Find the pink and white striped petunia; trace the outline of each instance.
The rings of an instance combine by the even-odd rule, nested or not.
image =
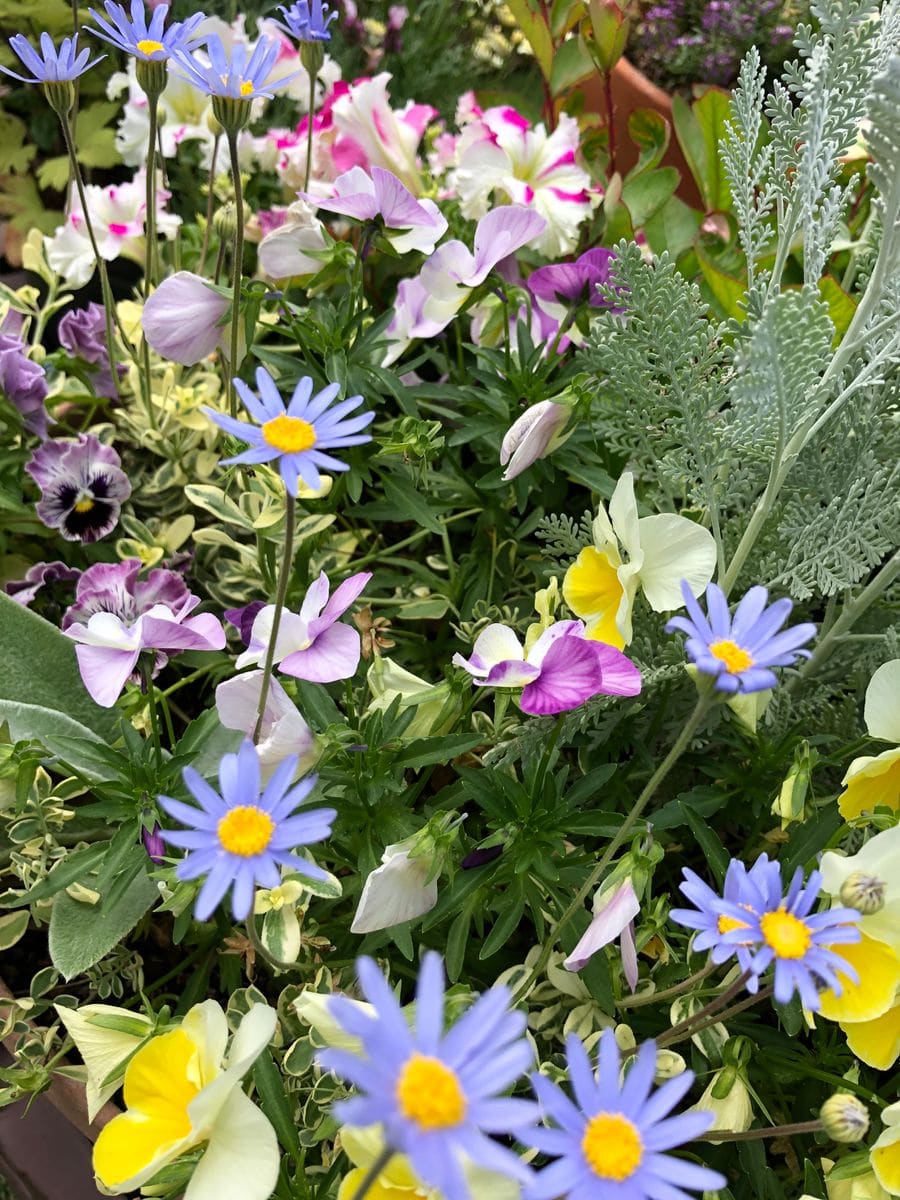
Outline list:
[[[317,683],[333,682],[351,677],[357,669],[361,654],[361,642],[357,630],[339,620],[359,596],[371,577],[371,572],[361,572],[347,579],[329,596],[330,585],[327,575],[323,571],[308,589],[298,613],[283,611],[276,641],[274,662],[282,673]],[[275,606],[267,605],[260,610],[254,619],[248,648],[236,660],[237,668],[264,663],[271,638]]]
[[[453,664],[463,668],[474,678],[476,685],[507,689],[522,688],[518,706],[528,715],[546,715],[572,710],[598,694],[633,696],[641,691],[641,673],[624,654],[610,646],[586,638],[583,622],[574,620],[557,622],[545,630],[529,650],[525,651],[513,629],[498,623],[490,624],[477,638],[470,659],[454,654]]]

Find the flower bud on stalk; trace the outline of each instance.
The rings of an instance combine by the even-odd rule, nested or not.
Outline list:
[[[839,895],[842,903],[858,911],[865,916],[870,916],[882,910],[885,904],[886,882],[869,873],[862,871],[855,871],[846,879],[841,887]]]
[[[862,1140],[869,1128],[870,1121],[867,1107],[856,1097],[847,1093],[835,1093],[825,1102],[820,1111],[820,1117],[825,1131],[832,1140],[841,1143],[853,1143]]]

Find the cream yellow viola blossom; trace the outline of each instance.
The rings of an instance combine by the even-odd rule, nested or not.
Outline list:
[[[867,731],[872,738],[894,744],[892,748],[874,756],[862,756],[852,762],[843,781],[844,789],[838,801],[840,813],[848,821],[880,806],[889,808],[896,812],[900,809],[900,658],[884,663],[875,673],[867,687],[864,714]]]
[[[402,736],[409,739],[440,735],[449,732],[453,727],[459,712],[459,704],[448,704],[451,695],[449,685],[445,682],[435,685],[411,673],[388,657],[375,656],[367,672],[366,679],[372,698],[365,715],[378,711],[386,711],[399,697],[399,711],[402,713],[413,707],[415,714]]]
[[[871,1169],[851,1178],[834,1178],[835,1162],[823,1157],[821,1165],[826,1174],[825,1183],[828,1200],[889,1200],[889,1194],[881,1187]],[[814,1200],[810,1197],[801,1197],[800,1200]]]
[[[639,588],[654,612],[670,612],[684,607],[680,581],[685,580],[694,596],[701,595],[711,580],[716,562],[715,542],[710,532],[695,522],[676,514],[655,514],[639,519],[632,472],[625,472],[618,481],[607,510],[601,502],[593,527],[594,545],[583,549],[566,574],[563,586],[564,599],[573,613],[585,621],[588,636],[621,649],[632,641],[632,609]]]
[[[228,1031],[224,1010],[213,1000],[193,1006],[178,1027],[150,1039],[132,1056],[125,1071],[123,1092],[126,1110],[102,1129],[94,1146],[93,1161],[96,1178],[108,1194],[118,1195],[138,1189],[179,1156],[205,1143],[206,1148],[184,1193],[184,1200],[268,1200],[276,1184],[279,1165],[277,1138],[268,1120],[241,1089],[241,1081],[275,1033],[276,1014],[268,1005],[254,1005],[243,1018],[226,1054]]]
[[[384,1145],[380,1126],[346,1127],[341,1130],[340,1144],[354,1167],[345,1177],[338,1192],[337,1200],[355,1200],[368,1170],[381,1153]],[[408,1158],[398,1154],[390,1159],[374,1184],[366,1194],[366,1200],[443,1200],[443,1193],[431,1188],[416,1177]],[[518,1200],[521,1194],[520,1185],[507,1177],[465,1162],[463,1166],[471,1200]]]
[[[900,981],[900,959],[887,945],[862,933],[859,942],[830,947],[854,968],[858,977],[856,982],[838,969],[842,990],[838,997],[831,988],[820,993],[821,1005],[820,1012],[826,1019],[852,1023],[870,1021],[884,1014],[893,1004]]]
[[[75,1010],[56,1003],[54,1008],[68,1034],[72,1039],[87,1069],[86,1096],[89,1122],[93,1121],[99,1111],[121,1085],[126,1063],[142,1043],[152,1035],[155,1025],[150,1018],[119,1007],[102,1004],[86,1004]]]
[[[891,947],[895,954],[900,956],[900,826],[896,826],[871,837],[856,855],[847,856],[832,852],[825,853],[821,861],[822,887],[835,901],[858,909],[861,913],[859,927],[864,934]]]
[[[870,1159],[871,1165],[879,1184],[891,1195],[900,1195],[900,1101],[884,1109],[880,1117],[886,1128],[871,1148]]]

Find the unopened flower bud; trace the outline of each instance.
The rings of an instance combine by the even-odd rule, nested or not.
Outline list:
[[[150,832],[146,827],[142,828],[142,841],[148,856],[154,864],[160,865],[165,861],[166,847],[162,837],[160,824],[156,823]]]
[[[571,415],[571,407],[545,399],[533,405],[522,414],[507,431],[502,441],[500,452],[500,465],[507,467],[503,474],[504,481],[510,481],[519,475],[537,460],[547,456],[565,439],[563,433]]]
[[[228,202],[217,209],[213,218],[213,227],[219,237],[225,240],[233,240],[236,229],[236,212],[234,204]]]
[[[820,1111],[820,1117],[825,1131],[833,1141],[841,1143],[852,1143],[860,1141],[868,1131],[870,1122],[867,1108],[856,1096],[846,1093],[835,1093],[825,1102]]]
[[[840,889],[840,898],[842,903],[866,916],[879,912],[885,905],[886,882],[864,871],[856,871],[847,877]]]

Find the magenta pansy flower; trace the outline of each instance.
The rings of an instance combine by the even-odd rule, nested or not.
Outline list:
[[[299,612],[282,611],[276,643],[274,662],[282,673],[319,683],[333,682],[351,677],[357,669],[361,653],[361,642],[357,630],[339,620],[359,596],[371,577],[371,572],[361,572],[344,581],[329,597],[329,579],[323,571],[308,588]],[[249,646],[236,660],[237,668],[264,663],[271,638],[275,605],[266,605],[257,614],[253,622]]]
[[[608,645],[586,638],[583,622],[574,620],[557,622],[546,629],[526,652],[513,630],[499,623],[491,624],[477,637],[469,660],[456,653],[452,664],[463,668],[474,678],[476,685],[507,689],[522,688],[519,706],[528,715],[546,715],[572,710],[598,694],[633,696],[641,691],[641,673],[624,654]]]
[[[369,222],[380,218],[384,225],[387,238],[399,253],[415,251],[430,255],[447,228],[447,222],[434,202],[428,199],[418,200],[392,172],[377,166],[372,167],[370,176],[361,166],[355,166],[338,177],[334,183],[334,194],[325,200],[303,195],[321,208],[362,221]]]
[[[146,579],[138,580],[141,562],[133,559],[114,564],[99,563],[85,571],[78,582],[75,604],[68,609],[63,620],[63,632],[77,642],[76,653],[82,680],[93,699],[102,707],[112,707],[137,666],[142,651],[154,651],[153,674],[157,673],[172,654],[184,650],[219,650],[225,647],[225,632],[213,614],[190,615],[201,600],[189,591],[181,575],[165,569],[152,570]]]

